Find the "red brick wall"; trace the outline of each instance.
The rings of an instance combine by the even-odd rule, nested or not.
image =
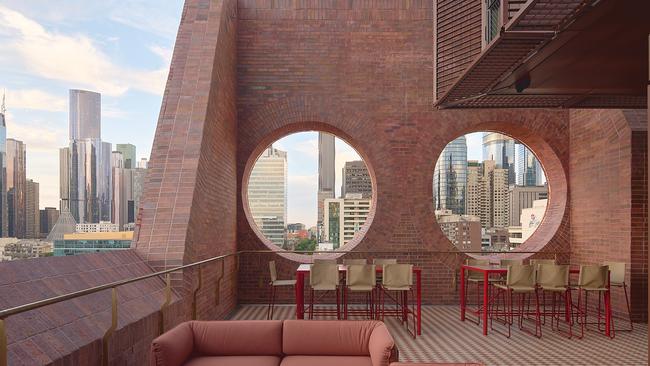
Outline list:
[[[568,112],[562,111],[526,110],[432,111],[432,3],[428,1],[411,1],[304,3],[256,1],[240,1],[238,32],[238,145],[237,172],[239,181],[238,202],[238,245],[240,250],[265,250],[269,248],[252,228],[242,200],[246,190],[246,177],[259,153],[269,144],[291,132],[314,129],[332,132],[345,139],[363,156],[373,177],[375,210],[365,238],[356,243],[355,251],[400,251],[393,256],[423,266],[425,301],[429,303],[451,303],[456,301],[456,273],[461,256],[453,254],[421,254],[423,250],[454,250],[435,222],[432,201],[432,177],[436,159],[446,144],[463,133],[493,129],[509,133],[530,145],[543,158],[552,188],[552,212],[541,230],[526,244],[533,250],[568,250],[569,239],[566,177],[568,173]],[[266,300],[267,262],[272,258],[278,262],[281,277],[292,277],[299,261],[269,255],[259,256],[248,254],[242,257],[238,289],[240,302],[260,302]],[[291,302],[293,295],[286,291],[284,299]]]
[[[597,110],[572,110],[571,115],[571,134],[570,185],[572,194],[571,207],[572,264],[595,264],[607,261],[621,261],[627,264],[627,282],[631,289],[631,297],[634,319],[647,320],[647,189],[647,173],[646,166],[647,156],[645,111]],[[625,298],[614,294],[613,299],[614,309],[620,312],[625,308]]]

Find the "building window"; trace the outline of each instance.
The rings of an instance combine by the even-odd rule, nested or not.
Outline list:
[[[438,158],[433,175],[433,203],[437,221],[443,232],[452,243],[464,243],[463,249],[470,251],[509,251],[520,245],[530,237],[539,226],[546,211],[548,188],[542,166],[533,153],[521,142],[504,134],[493,132],[478,132],[462,136],[450,142],[443,150]]]
[[[325,132],[310,131],[293,133],[278,140],[266,147],[256,160],[248,176],[247,195],[249,220],[255,225],[267,244],[293,251],[327,251],[338,250],[362,235],[372,206],[372,180],[366,164],[354,148],[340,138]]]
[[[501,0],[485,0],[485,12],[486,10],[485,19],[485,38],[486,44],[490,42],[498,35],[501,24],[500,23]]]

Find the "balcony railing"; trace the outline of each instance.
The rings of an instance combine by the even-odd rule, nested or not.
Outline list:
[[[0,366],[8,366],[8,346],[5,319],[10,316],[37,309],[42,307],[77,298],[106,290],[111,290],[111,324],[104,334],[102,341],[102,365],[108,365],[108,343],[118,324],[118,305],[117,288],[121,286],[155,277],[164,276],[165,284],[164,300],[159,311],[159,331],[161,335],[164,331],[164,313],[172,298],[171,273],[194,267],[199,269],[198,285],[192,293],[192,319],[195,320],[197,316],[197,295],[203,284],[201,266],[218,261],[222,267],[216,283],[216,306],[220,300],[219,294],[220,284],[225,274],[225,261],[231,257],[236,259],[235,271],[238,271],[239,256],[245,254],[301,254],[305,255],[322,254],[372,255],[374,257],[390,254],[404,254],[413,255],[444,254],[459,256],[465,254],[491,255],[496,254],[538,254],[553,255],[557,261],[557,255],[570,254],[570,252],[520,251],[503,252],[499,251],[417,251],[406,252],[402,250],[388,251],[324,251],[244,250],[228,254],[218,256],[145,275],[112,282],[106,284],[64,294],[6,309],[0,311]],[[454,282],[457,283],[457,276],[454,274]]]

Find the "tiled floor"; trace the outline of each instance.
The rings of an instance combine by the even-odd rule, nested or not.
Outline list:
[[[414,341],[396,319],[387,319],[386,321],[399,347],[401,361],[468,362],[480,362],[486,365],[646,365],[648,353],[647,324],[637,324],[633,332],[618,332],[614,340],[596,332],[586,332],[584,339],[568,339],[552,331],[548,325],[543,328],[543,337],[538,339],[513,327],[513,333],[510,339],[494,332],[484,338],[480,327],[470,322],[460,322],[459,317],[459,310],[457,306],[424,306],[423,311],[423,334]],[[266,305],[244,305],[237,310],[231,319],[266,319]],[[275,319],[295,319],[295,307],[286,305],[276,307]]]

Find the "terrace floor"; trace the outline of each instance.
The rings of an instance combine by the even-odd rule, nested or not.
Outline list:
[[[542,339],[538,339],[513,327],[512,337],[509,339],[497,333],[490,333],[487,337],[483,336],[479,326],[467,321],[463,323],[459,319],[459,310],[457,306],[423,306],[423,324],[422,335],[413,340],[403,327],[395,318],[387,319],[386,322],[398,345],[401,361],[460,362],[480,362],[486,365],[647,365],[648,351],[647,324],[635,324],[634,332],[618,332],[613,340],[593,331],[587,332],[582,340],[574,338],[568,339],[551,330],[549,325],[544,326]],[[266,305],[241,305],[232,316],[230,320],[259,319],[266,319]],[[295,319],[295,306],[281,305],[275,308],[275,319]]]

